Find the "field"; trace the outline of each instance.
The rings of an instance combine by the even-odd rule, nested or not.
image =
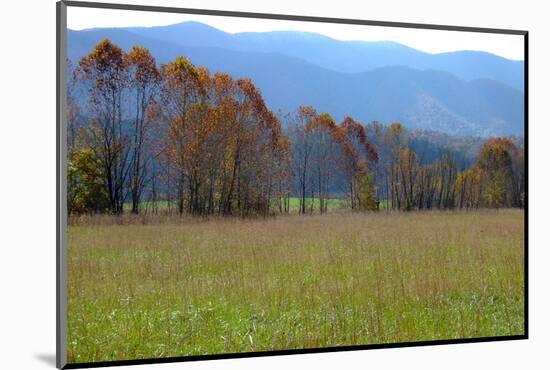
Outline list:
[[[98,216],[70,223],[68,234],[68,362],[82,362],[366,344],[524,334],[524,302],[523,257],[524,237],[523,210],[460,212],[386,213],[357,214],[336,210],[324,216],[285,216],[260,220],[221,219],[199,220],[168,218],[158,222],[144,218],[115,223],[107,216]]]
[[[159,210],[163,210],[170,209],[176,210],[177,206],[175,202],[171,203],[167,201],[159,201],[155,202],[142,202],[141,205],[142,209],[149,210],[155,207]],[[346,207],[346,200],[334,198],[329,198],[331,199],[327,199],[327,209],[338,209]],[[300,205],[300,198],[296,197],[289,197],[289,210],[292,212],[298,212]],[[306,198],[306,207],[313,207],[316,212],[319,208],[319,198]],[[132,209],[132,204],[128,202],[124,204],[124,208],[127,212]],[[278,205],[276,200],[272,201],[272,206],[277,209]]]

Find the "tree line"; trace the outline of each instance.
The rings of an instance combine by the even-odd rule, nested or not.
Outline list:
[[[234,77],[227,73],[213,73],[181,56],[160,67],[147,49],[135,45],[128,53],[105,38],[74,67],[70,65],[67,103],[68,141],[68,210],[70,214],[142,212],[144,203],[150,203],[152,212],[158,212],[159,205],[164,201],[172,212],[193,215],[229,215],[248,216],[291,212],[291,199],[298,199],[298,213],[328,212],[329,199],[339,198],[352,210],[376,210],[382,208],[401,210],[494,207],[523,207],[524,188],[523,149],[509,138],[494,138],[485,143],[475,164],[461,170],[452,156],[444,152],[436,162],[420,164],[417,154],[408,146],[406,129],[398,122],[387,126],[377,123],[364,125],[348,116],[339,124],[328,113],[318,112],[312,106],[300,106],[295,113],[275,113],[268,108],[259,90],[250,79]]]

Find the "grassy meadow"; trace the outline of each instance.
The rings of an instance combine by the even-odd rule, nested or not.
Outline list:
[[[443,211],[399,213],[383,212],[362,214],[335,210],[324,216],[283,216],[259,220],[166,218],[154,223],[154,219],[139,218],[116,222],[107,215],[73,220],[68,229],[68,362],[84,362],[304,348],[524,334],[524,227],[522,210]]]
[[[143,210],[148,211],[155,209],[159,211],[173,209],[177,209],[177,202],[161,201],[155,202],[142,202],[141,207]],[[327,209],[338,209],[345,208],[348,202],[344,199],[330,198],[327,201]],[[290,197],[288,203],[289,211],[294,212],[298,212],[300,205],[300,198],[296,197]],[[308,197],[305,202],[308,209],[312,207],[316,212],[319,208],[319,198],[312,198]],[[124,210],[129,211],[133,208],[131,202],[124,203]],[[277,200],[272,200],[271,206],[277,209],[279,204]]]

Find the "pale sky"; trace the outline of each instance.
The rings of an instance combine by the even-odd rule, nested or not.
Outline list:
[[[168,25],[186,21],[196,21],[210,25],[216,28],[229,33],[247,32],[264,32],[280,30],[304,31],[319,33],[338,40],[393,41],[430,53],[437,53],[461,50],[473,50],[484,51],[510,59],[523,60],[524,54],[524,47],[523,36],[455,31],[429,30],[358,25],[351,25],[295,21],[197,15],[148,12],[129,10],[121,10],[67,7],[67,25],[69,29],[78,30],[90,28],[150,26]]]

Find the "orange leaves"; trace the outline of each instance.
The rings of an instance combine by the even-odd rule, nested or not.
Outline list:
[[[186,57],[178,56],[175,60],[161,67],[160,73],[162,77],[162,93],[164,100],[168,102],[171,101],[179,102],[179,104],[186,104],[187,99],[196,98],[202,92],[201,75],[199,71]]]
[[[325,131],[330,134],[335,136],[337,135],[336,130],[336,125],[332,117],[327,112],[319,114],[311,115],[311,111],[307,111],[308,116],[310,116],[306,124],[306,129],[313,132],[316,131]]]
[[[172,167],[178,176],[177,183],[189,185],[190,213],[202,213],[206,207],[212,211],[214,207],[211,202],[207,207],[200,201],[217,199],[220,203],[217,208],[220,212],[231,213],[234,208],[249,207],[249,198],[265,199],[262,209],[268,208],[270,183],[284,170],[290,160],[290,145],[283,136],[279,120],[267,107],[260,92],[250,79],[235,79],[227,73],[210,74],[206,68],[194,66],[189,60],[179,56],[175,60],[161,67],[162,115],[166,120],[165,165]],[[184,197],[186,193],[181,191],[179,196]]]
[[[306,120],[308,120],[317,115],[316,109],[311,106],[300,106],[298,109],[298,114]]]
[[[127,64],[133,69],[132,78],[133,83],[141,85],[151,83],[160,83],[160,74],[156,66],[156,62],[154,58],[150,53],[148,49],[138,46],[134,46],[127,56]]]
[[[524,205],[524,160],[522,150],[518,149],[514,141],[508,138],[498,137],[487,140],[481,150],[476,165],[480,170],[485,178],[483,193],[483,197],[487,204],[494,207],[507,206],[520,207]]]
[[[378,158],[378,153],[375,147],[368,142],[365,127],[350,117],[346,117],[341,124],[337,125],[331,116],[327,113],[318,114],[314,108],[309,106],[301,106],[295,116],[296,124],[290,132],[294,154],[293,166],[299,185],[298,192],[300,196],[300,213],[306,213],[305,199],[308,193],[312,197],[316,194],[319,199],[321,214],[327,210],[326,201],[329,196],[329,192],[342,187],[342,179],[348,194],[352,208],[372,209],[375,202],[374,192],[371,177],[366,177],[368,173],[368,161],[376,162]],[[363,201],[368,198],[369,202]]]
[[[127,63],[124,51],[119,47],[110,42],[108,39],[103,39],[94,49],[89,55],[84,57],[79,61],[79,65],[75,71],[75,75],[76,79],[91,80],[95,82],[95,88],[99,90],[109,89],[108,90],[118,89],[126,80]]]
[[[493,138],[484,143],[479,156],[478,162],[483,169],[489,171],[496,168],[502,168],[511,166],[513,158],[517,156],[519,152],[513,141],[508,138],[499,137],[497,138]]]
[[[378,149],[377,151],[376,147],[367,141],[367,132],[364,126],[357,122],[351,117],[347,116],[341,124],[342,129],[344,130],[349,140],[356,149],[361,152],[365,155],[367,160],[374,162],[378,162],[379,156]]]
[[[157,119],[160,116],[161,108],[157,101],[151,101],[146,111],[146,116],[149,121],[153,121]]]

